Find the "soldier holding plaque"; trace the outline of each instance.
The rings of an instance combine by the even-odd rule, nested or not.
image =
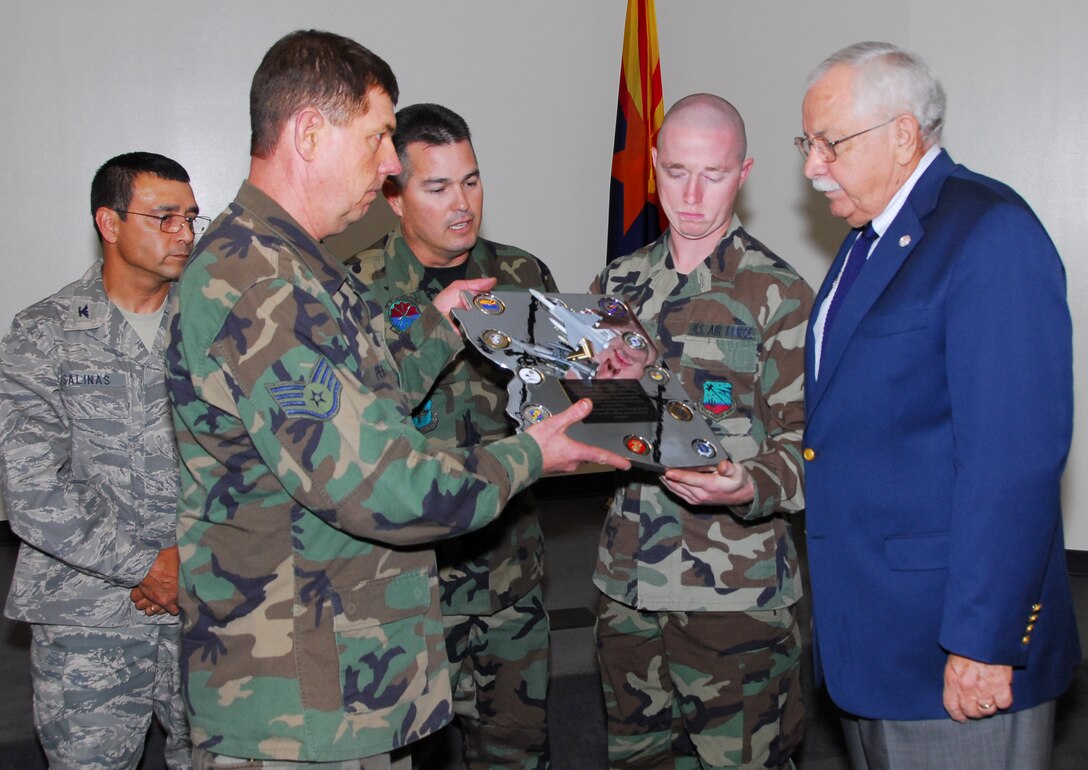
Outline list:
[[[697,754],[704,767],[786,767],[801,738],[803,723],[799,670],[801,645],[794,607],[802,594],[796,554],[785,514],[803,508],[801,447],[803,412],[803,342],[813,293],[793,268],[749,235],[732,211],[736,194],[751,170],[742,118],[732,105],[716,96],[700,93],[680,100],[667,114],[653,155],[658,191],[671,226],[656,242],[609,265],[591,285],[590,292],[624,298],[731,458],[706,468],[653,473],[643,469],[622,473],[602,532],[595,584],[601,589],[596,638],[608,718],[609,767],[671,766],[671,753]]]

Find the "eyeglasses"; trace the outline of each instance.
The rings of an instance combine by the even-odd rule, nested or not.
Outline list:
[[[817,136],[810,138],[806,136],[796,137],[794,143],[803,158],[807,159],[814,148],[826,163],[830,163],[836,160],[837,155],[835,147],[840,144],[893,122],[899,116],[895,116],[879,124],[831,142],[822,136]]]
[[[184,225],[188,225],[194,235],[202,234],[207,228],[211,221],[208,217],[200,216],[187,216],[179,214],[173,214],[157,215],[125,210],[115,210],[119,213],[132,214],[157,219],[159,223],[160,230],[167,233],[178,233]]]

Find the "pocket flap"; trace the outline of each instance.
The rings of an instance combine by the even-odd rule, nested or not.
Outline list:
[[[892,569],[909,571],[914,570],[931,570],[947,568],[948,558],[948,532],[911,535],[894,535],[885,537],[885,552],[888,563]]]

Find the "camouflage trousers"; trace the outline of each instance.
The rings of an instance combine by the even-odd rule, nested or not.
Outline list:
[[[121,628],[101,628],[32,624],[31,667],[34,696],[34,722],[52,770],[86,770],[135,768],[140,760],[151,719],[154,714],[166,732],[165,755],[166,765],[173,770],[191,767],[191,749],[178,669],[178,625],[152,625]]]
[[[444,617],[447,650],[451,665],[454,710],[463,736],[464,766],[469,770],[494,770],[498,769],[539,770],[549,767],[549,755],[546,711],[549,674],[549,620],[543,604],[542,590],[539,584],[514,604],[491,615],[448,615]]]
[[[794,607],[760,612],[643,612],[602,595],[599,603],[595,635],[607,716],[609,767],[616,770],[743,768],[792,768],[790,757],[801,742],[804,717],[800,680],[801,640]]]

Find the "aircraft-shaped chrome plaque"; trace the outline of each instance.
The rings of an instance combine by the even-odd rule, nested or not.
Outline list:
[[[507,411],[519,431],[564,409],[583,396],[591,398],[595,407],[588,418],[570,429],[567,434],[580,441],[608,449],[631,460],[633,465],[660,472],[667,467],[688,468],[714,465],[728,457],[706,420],[701,416],[626,303],[619,297],[583,294],[544,293],[534,290],[488,292],[465,298],[469,308],[451,311],[467,341],[492,363],[513,373],[508,388]]]

